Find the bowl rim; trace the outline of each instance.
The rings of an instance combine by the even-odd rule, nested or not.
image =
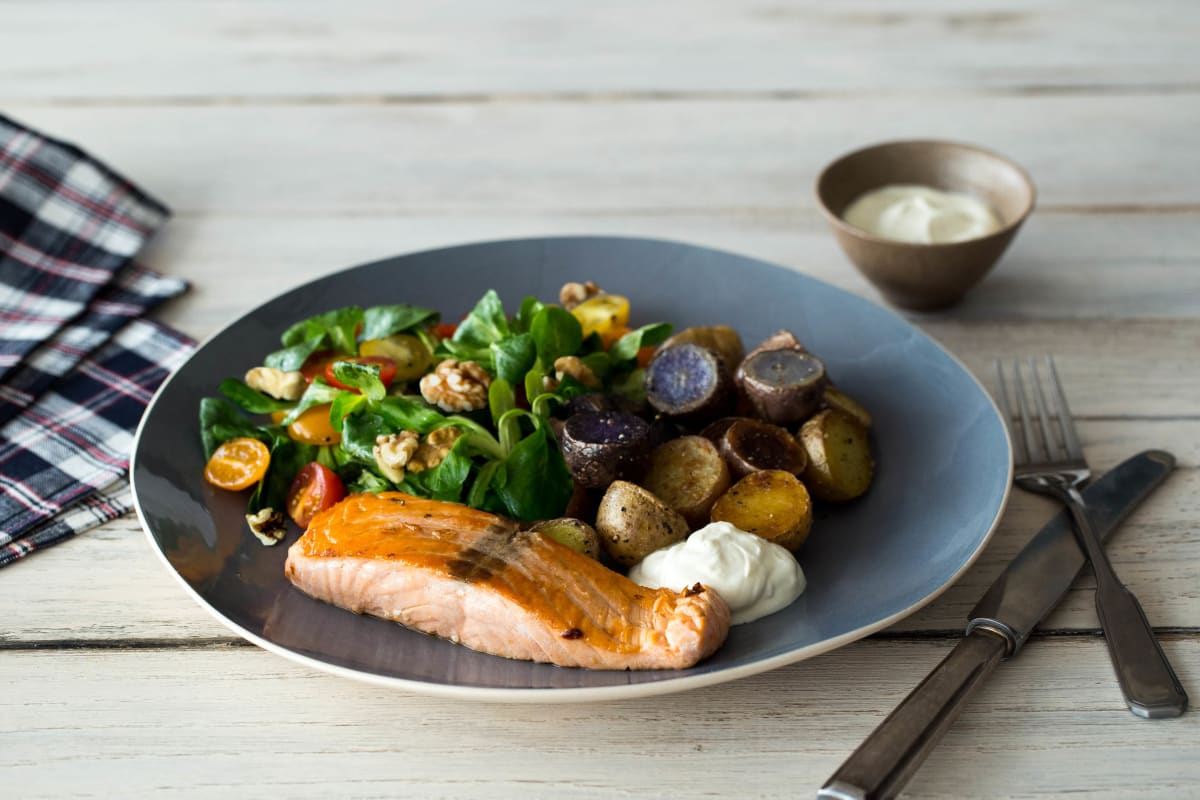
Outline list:
[[[955,140],[919,138],[889,140],[864,146],[845,153],[832,160],[820,171],[814,183],[813,192],[821,213],[834,229],[871,243],[916,250],[946,250],[964,245],[995,240],[1010,236],[1019,228],[1035,209],[1037,200],[1037,188],[1028,171],[1012,159],[987,147]],[[1026,188],[1028,195],[1027,202],[1019,215],[992,233],[959,241],[935,243],[907,242],[876,235],[849,223],[832,211],[826,203],[821,188],[829,172],[844,162],[868,152],[902,145],[909,146],[947,146],[970,151],[998,161],[1014,171]]]

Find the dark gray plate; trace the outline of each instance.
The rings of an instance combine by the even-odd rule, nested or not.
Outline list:
[[[140,521],[167,565],[199,603],[239,634],[268,649],[321,669],[416,691],[491,700],[566,701],[639,696],[722,682],[811,657],[880,630],[928,603],[961,575],[987,543],[1008,498],[1011,457],[1006,429],[989,396],[963,366],[940,346],[889,311],[804,275],[745,257],[680,243],[608,237],[568,237],[473,244],[391,258],[330,275],[275,298],[217,333],[159,390],[139,429],[131,472]],[[826,362],[832,378],[873,413],[878,476],[866,497],[821,514],[799,558],[808,578],[808,590],[791,608],[734,630],[717,655],[689,671],[611,672],[564,669],[486,655],[373,618],[357,616],[302,596],[282,575],[287,545],[263,548],[244,524],[245,496],[213,489],[205,483],[196,418],[199,398],[214,394],[222,378],[241,375],[277,346],[281,331],[298,319],[343,305],[409,302],[440,309],[446,319],[457,319],[487,288],[495,288],[512,311],[525,294],[554,299],[564,281],[588,279],[631,298],[635,323],[666,320],[678,326],[724,323],[735,326],[749,345],[780,328],[789,328]]]

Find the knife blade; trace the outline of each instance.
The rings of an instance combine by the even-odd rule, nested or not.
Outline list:
[[[826,800],[872,800],[895,797],[951,725],[972,693],[1002,660],[1019,652],[1038,623],[1059,603],[1087,561],[1073,534],[1071,517],[1065,508],[1046,524],[1017,555],[973,609],[963,639],[913,692],[873,731],[819,791],[817,797]],[[1175,465],[1174,457],[1163,450],[1147,450],[1123,462],[1083,490],[1093,524],[1102,540],[1106,540],[1130,514],[1167,476]]]

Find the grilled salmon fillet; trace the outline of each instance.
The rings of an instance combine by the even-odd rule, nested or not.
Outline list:
[[[689,667],[716,651],[729,631],[730,608],[716,592],[699,585],[682,591],[644,588],[590,558],[537,533],[521,531],[507,519],[461,505],[418,498],[398,492],[353,495],[315,517],[304,534],[289,549],[285,570],[290,581],[305,594],[345,609],[384,618],[497,656],[594,669],[673,669]]]

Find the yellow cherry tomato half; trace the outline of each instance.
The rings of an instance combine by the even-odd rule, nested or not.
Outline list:
[[[246,437],[239,437],[226,441],[217,447],[205,468],[205,478],[211,485],[228,490],[240,490],[248,488],[262,479],[268,469],[270,458],[270,452],[266,445],[257,439]]]
[[[359,354],[364,357],[381,357],[389,359],[395,364],[394,379],[402,381],[414,380],[424,375],[432,365],[432,356],[425,344],[416,336],[409,334],[396,334],[388,337],[363,341],[359,346]]]
[[[299,415],[288,427],[288,433],[291,438],[299,442],[316,445],[332,445],[340,443],[341,435],[332,426],[330,419],[331,404],[321,404],[310,408]]]
[[[588,299],[574,308],[570,312],[581,324],[585,338],[594,332],[604,337],[611,332],[625,328],[629,320],[630,306],[628,299],[619,295],[604,294]]]

